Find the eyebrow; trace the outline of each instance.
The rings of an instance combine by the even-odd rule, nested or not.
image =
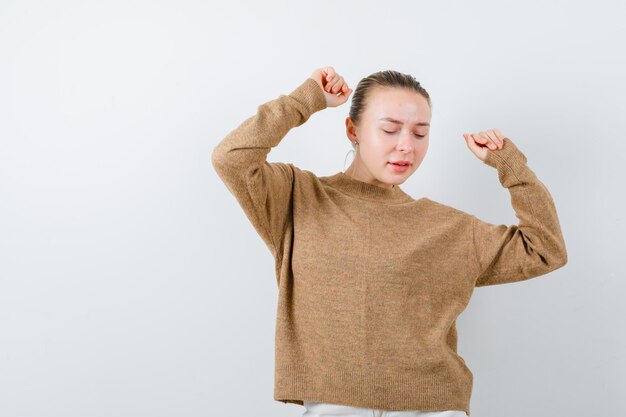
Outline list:
[[[398,124],[403,124],[401,121],[394,119],[390,117],[385,117],[383,118],[378,119],[380,120],[387,121]],[[430,126],[430,123],[422,122],[420,122],[416,124],[420,126]]]

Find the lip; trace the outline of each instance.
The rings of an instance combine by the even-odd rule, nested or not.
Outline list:
[[[388,163],[392,168],[394,171],[399,172],[404,172],[409,169],[412,164],[410,163],[409,163],[406,165],[405,166],[395,165],[395,163],[389,162]],[[399,160],[398,162],[400,162]]]

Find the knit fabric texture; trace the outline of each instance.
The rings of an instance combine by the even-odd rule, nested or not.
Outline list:
[[[313,113],[328,107],[322,90],[314,79],[309,78],[291,92],[259,105],[256,112],[223,138],[210,155],[213,167],[273,255],[278,291],[275,343],[274,399],[286,403],[323,402],[376,409],[433,411],[464,410],[469,417],[473,375],[457,352],[456,319],[467,305],[475,287],[512,283],[540,276],[566,265],[567,253],[555,206],[549,191],[528,166],[526,157],[508,136],[501,149],[489,152],[484,163],[496,169],[500,183],[508,190],[519,225],[491,224],[463,211],[425,197],[414,199],[398,185],[388,188],[357,180],[342,172],[322,177],[289,163],[267,161],[266,156],[292,129],[306,122]]]

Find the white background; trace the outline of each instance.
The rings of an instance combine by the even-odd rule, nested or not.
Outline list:
[[[625,411],[619,396],[626,391],[624,272],[624,126],[626,82],[624,7],[620,1],[465,2],[353,1],[334,2],[70,1],[0,1],[0,417],[198,416],[301,416],[304,407],[273,401],[274,333],[277,293],[272,256],[210,164],[213,147],[262,103],[294,90],[318,67],[332,65],[354,89],[359,79],[379,70],[393,69],[414,75],[432,96],[433,114],[429,153],[415,174],[401,187],[415,198],[426,196],[495,223],[517,223],[507,191],[499,184],[496,171],[480,162],[468,149],[461,133],[497,128],[514,140],[555,200],[568,250],[569,264],[553,273],[524,282],[477,289],[458,322],[459,351],[474,374],[472,417],[619,415]],[[349,144],[343,124],[351,102],[314,114],[307,123],[291,131],[267,159],[289,162],[323,176],[342,171]]]

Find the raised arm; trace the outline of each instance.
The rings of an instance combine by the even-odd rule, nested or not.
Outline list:
[[[509,190],[513,208],[519,221],[517,225],[492,224],[481,220],[473,215],[473,236],[479,273],[476,282],[477,287],[515,282],[543,275],[567,264],[567,252],[554,202],[548,190],[528,166],[526,157],[509,138],[505,137],[503,146],[500,150],[489,151],[484,163],[497,169],[500,183]]]
[[[256,114],[248,118],[221,140],[214,149],[211,156],[212,165],[220,178],[239,203],[246,215],[275,257],[282,243],[283,232],[288,225],[290,204],[295,167],[291,164],[278,162],[272,163],[266,161],[268,153],[285,137],[289,130],[306,122],[313,113],[327,107],[323,91],[314,79],[308,77],[302,84],[287,95],[282,95],[258,106]]]

